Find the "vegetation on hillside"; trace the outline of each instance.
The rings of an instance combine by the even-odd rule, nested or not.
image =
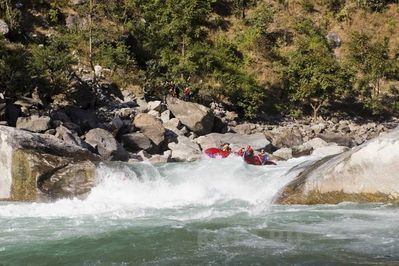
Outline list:
[[[399,85],[399,33],[397,29],[399,22],[399,5],[397,1],[379,0],[203,0],[124,0],[118,1],[96,0],[49,0],[27,1],[0,0],[0,16],[7,24],[10,30],[0,41],[0,92],[11,98],[29,94],[36,90],[50,102],[51,97],[66,90],[86,73],[93,73],[95,64],[103,67],[103,78],[126,90],[139,87],[146,95],[160,97],[168,90],[171,83],[192,87],[195,100],[204,102],[210,99],[224,102],[248,118],[255,118],[265,114],[280,114],[292,116],[330,114],[334,112],[375,115],[396,114]]]

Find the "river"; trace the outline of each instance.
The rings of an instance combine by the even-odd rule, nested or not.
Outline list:
[[[298,170],[290,170],[293,166],[312,161],[309,157],[280,163],[276,166],[253,166],[243,163],[240,158],[217,159],[206,159],[191,163],[172,163],[156,166],[144,163],[133,165],[118,163],[100,165],[97,171],[98,184],[85,200],[62,200],[52,203],[28,203],[0,202],[0,265],[227,265],[301,265],[340,264],[353,265],[366,264],[399,265],[399,206],[379,204],[366,204],[344,203],[338,205],[284,206],[271,204],[280,189],[294,178]]]

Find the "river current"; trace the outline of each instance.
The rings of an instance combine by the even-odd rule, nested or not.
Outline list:
[[[155,166],[144,163],[133,165],[117,163],[100,165],[97,171],[98,184],[86,199],[61,200],[53,203],[28,203],[0,202],[0,265],[247,265],[334,265],[338,264],[355,265],[365,264],[382,265],[399,265],[399,205],[341,203],[337,205],[291,206],[273,205],[273,201],[282,187],[293,179],[299,170],[292,167],[313,161],[310,157],[282,162],[275,166],[253,166],[245,164],[240,158],[216,159],[206,159],[191,163],[172,163]]]

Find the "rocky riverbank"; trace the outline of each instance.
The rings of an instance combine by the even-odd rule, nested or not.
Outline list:
[[[145,161],[156,163],[192,161],[202,158],[204,149],[229,142],[234,150],[250,145],[256,150],[266,150],[274,160],[284,160],[312,154],[324,157],[344,152],[397,126],[399,120],[395,119],[381,123],[331,119],[314,122],[309,120],[293,121],[287,120],[269,123],[240,123],[236,113],[226,110],[214,102],[209,107],[167,96],[164,102],[158,100],[147,101],[143,98],[137,98],[126,92],[116,92],[103,84],[96,94],[86,88],[71,88],[70,93],[56,96],[52,104],[46,104],[34,93],[31,98],[24,97],[14,101],[3,101],[0,105],[0,119],[1,153],[0,172],[2,176],[0,198],[15,200],[45,200],[63,197],[84,196],[94,185],[94,171],[96,163],[100,161],[123,161],[131,163]]]

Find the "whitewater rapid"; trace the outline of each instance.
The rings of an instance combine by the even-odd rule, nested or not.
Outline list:
[[[13,204],[0,208],[0,216],[13,217],[72,217],[92,215],[123,216],[132,218],[144,215],[146,209],[175,209],[192,207],[220,205],[232,202],[236,202],[235,206],[241,205],[251,211],[257,212],[265,210],[269,207],[273,199],[282,187],[294,178],[298,171],[287,172],[293,167],[304,161],[304,159],[296,159],[280,163],[276,166],[253,166],[245,164],[241,158],[234,157],[225,159],[206,159],[191,163],[164,164],[159,166],[154,166],[148,163],[139,163],[131,165],[123,163],[114,163],[102,164],[98,167],[96,175],[98,184],[85,200],[73,199],[60,200],[53,203],[34,203],[25,205]]]
[[[191,163],[172,163],[155,166],[145,163],[132,164],[114,163],[101,164],[97,170],[97,184],[86,199],[65,199],[50,203],[28,203],[0,202],[0,265],[69,265],[252,265],[277,264],[282,265],[301,264],[393,264],[399,263],[399,215],[398,206],[379,204],[353,204],[345,203],[337,205],[293,206],[274,205],[273,201],[281,189],[297,175],[303,165],[309,163],[318,158],[305,157],[279,163],[275,166],[254,166],[245,164],[240,158],[206,159]]]

